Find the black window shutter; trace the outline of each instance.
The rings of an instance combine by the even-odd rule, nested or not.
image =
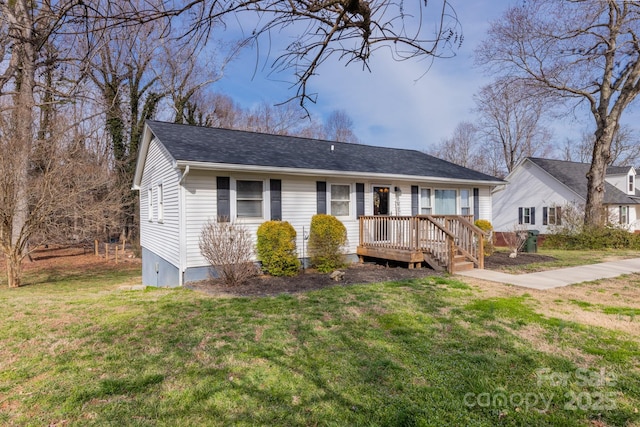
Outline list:
[[[417,186],[411,186],[411,208],[412,216],[415,216],[419,214],[419,187]]]
[[[530,215],[531,219],[530,223],[531,225],[535,225],[535,207],[531,207],[530,210]]]
[[[543,225],[548,225],[548,209],[547,207],[543,207]]]
[[[480,205],[479,194],[479,188],[473,188],[473,202],[474,220],[478,220],[479,218]]]
[[[327,214],[326,193],[326,182],[321,181],[317,181],[317,214]]]
[[[524,208],[520,207],[518,209],[518,224],[523,224],[523,209]]]
[[[282,210],[281,187],[281,180],[277,179],[270,179],[270,202],[271,216],[271,220],[279,221],[282,220]]]
[[[216,177],[217,195],[217,217],[219,222],[230,222],[230,177]]]
[[[561,207],[557,206],[559,207],[554,208],[556,209],[556,225],[560,225],[562,224],[561,217]]]
[[[356,215],[357,217],[364,216],[365,211],[364,190],[364,183],[356,183]]]

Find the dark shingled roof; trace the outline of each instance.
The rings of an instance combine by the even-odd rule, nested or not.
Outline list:
[[[587,192],[587,174],[591,164],[530,157],[528,159],[538,166],[586,200]],[[640,201],[630,197],[625,193],[612,185],[605,182],[605,189],[604,204],[638,204]],[[607,168],[607,175],[616,174],[625,174],[629,172],[630,167],[621,167],[611,166]]]
[[[483,181],[496,183],[502,180],[437,158],[416,150],[398,149],[287,136],[274,135],[243,131],[185,125],[147,120],[147,124],[155,136],[166,148],[176,161],[186,161],[231,164],[286,168],[307,169],[418,176]],[[330,146],[334,146],[333,153]]]

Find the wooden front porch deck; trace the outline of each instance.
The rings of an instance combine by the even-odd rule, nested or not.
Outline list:
[[[361,257],[370,257],[409,263],[409,268],[419,267],[424,261],[436,270],[453,272],[474,268],[484,268],[484,232],[474,225],[472,216],[446,215],[421,215],[417,216],[360,216],[360,241],[356,253]]]

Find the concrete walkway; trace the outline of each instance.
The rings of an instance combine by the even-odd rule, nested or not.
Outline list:
[[[621,275],[633,273],[640,273],[640,258],[622,260],[582,266],[558,269],[540,272],[525,274],[510,274],[489,270],[479,270],[477,269],[455,273],[459,275],[490,281],[508,284],[540,290],[549,289],[590,281],[601,279],[617,277]]]

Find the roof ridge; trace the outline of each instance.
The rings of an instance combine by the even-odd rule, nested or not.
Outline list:
[[[296,139],[315,143],[338,144],[344,144],[349,146],[370,147],[381,149],[416,152],[432,157],[432,155],[417,149],[391,147],[352,142],[336,141],[324,139],[312,138],[295,135],[287,135],[239,129],[220,127],[197,125],[193,125],[185,123],[176,123],[165,121],[153,120],[147,119],[146,122],[164,125],[192,127],[208,130],[217,130],[241,133],[250,134],[261,135],[279,138],[283,138]],[[441,159],[439,159],[445,161],[447,160]]]

